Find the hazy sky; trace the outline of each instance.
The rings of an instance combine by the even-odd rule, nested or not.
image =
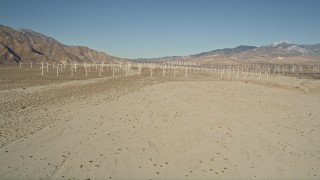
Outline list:
[[[27,28],[50,36],[67,45],[84,45],[99,51],[103,51],[114,56],[132,58],[144,57],[142,58],[178,55],[188,55],[220,48],[233,47],[240,45],[253,45],[257,46],[269,44],[275,41],[285,40],[301,44],[311,44],[320,43],[320,0],[197,0],[81,0],[1,0],[0,7],[0,23],[15,28]]]

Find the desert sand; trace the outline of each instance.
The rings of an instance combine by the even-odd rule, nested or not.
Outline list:
[[[320,80],[304,79],[278,76],[268,79],[241,81],[199,79],[195,78],[173,80],[169,79],[138,77],[131,77],[103,78],[83,80],[74,80],[66,82],[48,83],[0,90],[1,111],[0,179],[214,179],[218,178],[225,179],[320,179]]]

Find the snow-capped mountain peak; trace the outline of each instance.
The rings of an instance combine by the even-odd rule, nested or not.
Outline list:
[[[293,45],[293,43],[288,41],[280,41],[278,42],[274,42],[270,45],[273,47],[275,47],[288,46]]]

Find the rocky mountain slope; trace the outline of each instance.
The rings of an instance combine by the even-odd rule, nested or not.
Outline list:
[[[66,62],[103,62],[105,63],[110,62],[125,61],[125,59],[121,59],[116,57],[111,56],[103,52],[99,52],[83,46],[68,46],[63,44],[52,38],[36,32],[26,29],[18,29],[16,30],[10,27],[0,25],[0,62],[4,63],[17,62],[27,62],[31,61],[38,62],[43,61]]]

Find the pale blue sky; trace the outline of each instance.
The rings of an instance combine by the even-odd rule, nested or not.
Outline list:
[[[67,45],[83,45],[99,51],[103,51],[113,56],[131,58],[145,58],[178,55],[188,55],[221,48],[229,48],[241,45],[253,45],[257,46],[269,44],[275,41],[285,40],[300,44],[311,44],[320,43],[320,0],[314,0],[183,0],[77,0],[1,0],[0,13],[0,23],[15,28],[27,28],[50,36]]]

